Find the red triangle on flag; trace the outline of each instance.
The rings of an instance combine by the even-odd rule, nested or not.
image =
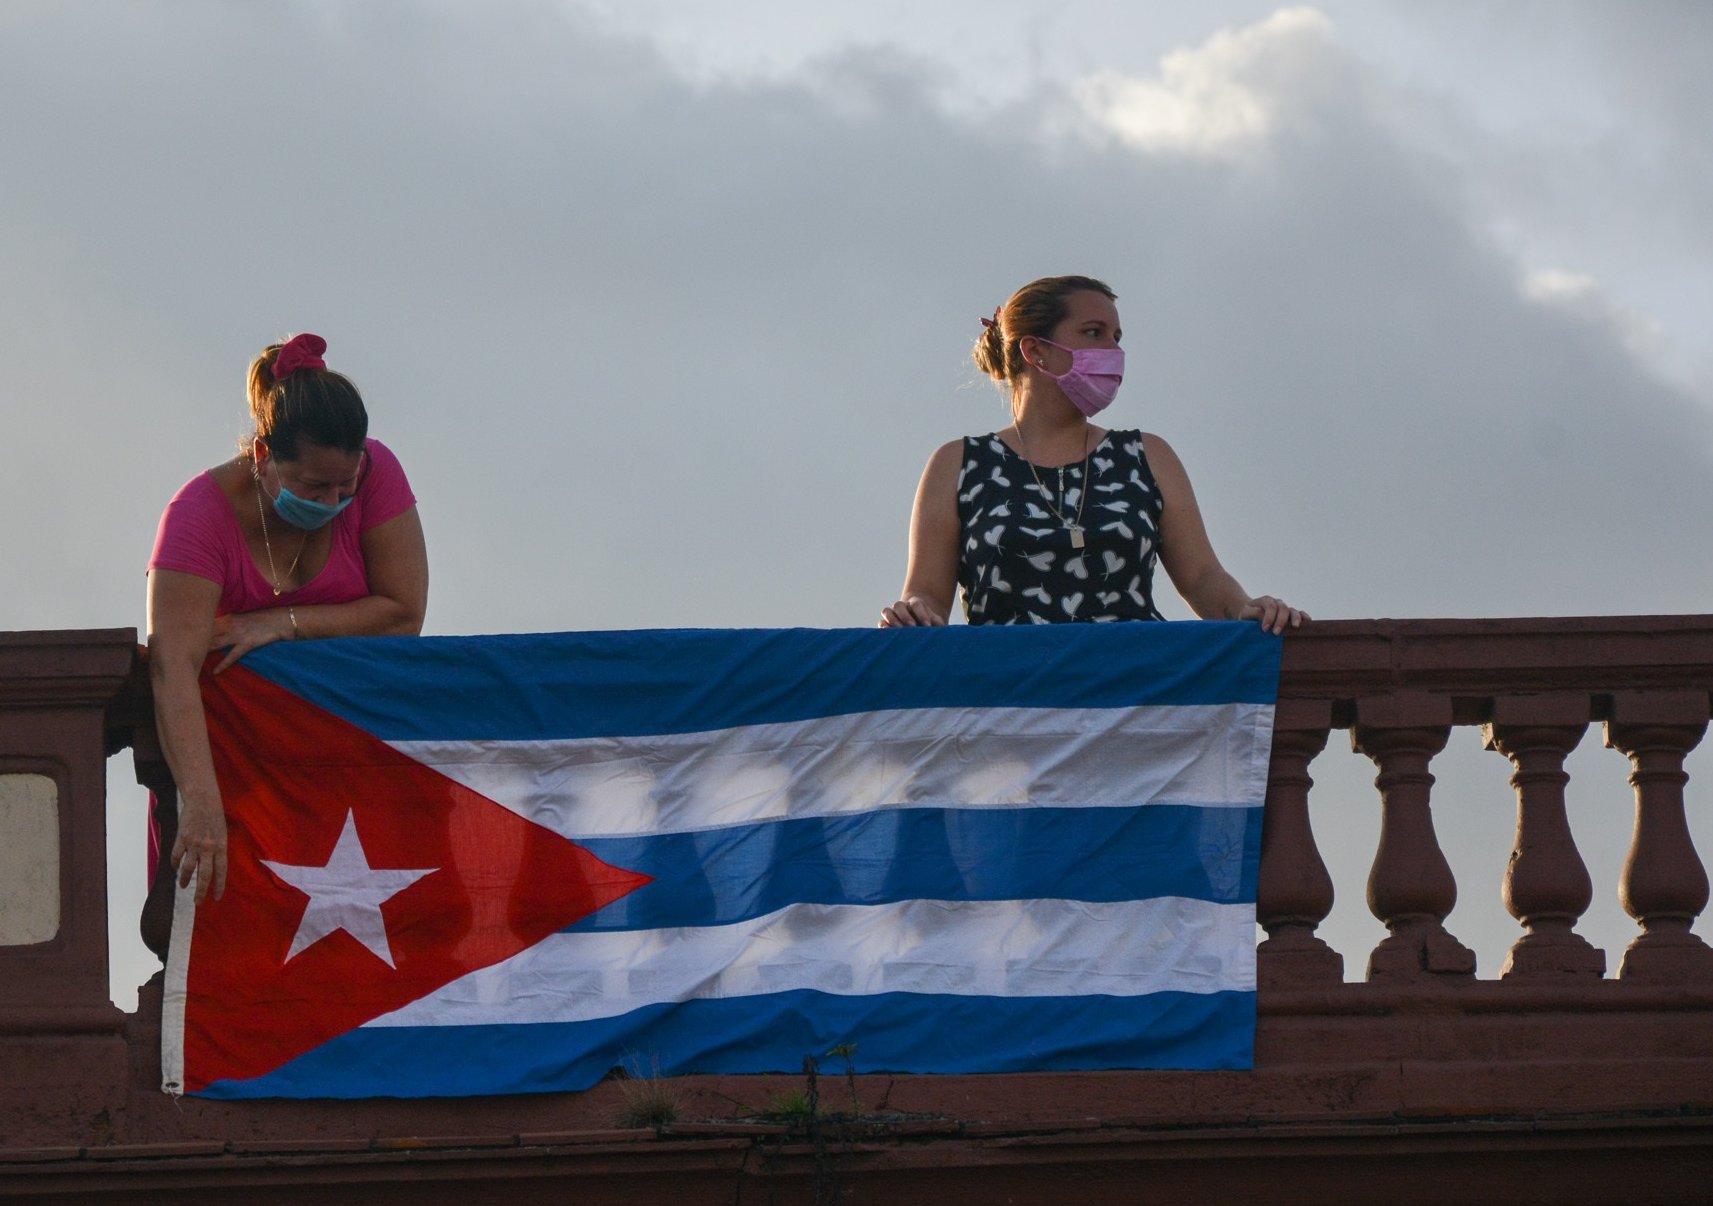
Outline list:
[[[210,741],[228,822],[228,878],[224,897],[197,906],[190,947],[184,1029],[184,1090],[195,1091],[216,1081],[257,1077],[357,1026],[393,1011],[472,971],[498,963],[651,881],[649,876],[607,865],[585,849],[388,746],[379,739],[240,665],[201,680]],[[427,870],[379,904],[392,966],[350,930],[336,928],[291,953],[311,898],[267,866],[326,867],[350,818],[369,868]]]

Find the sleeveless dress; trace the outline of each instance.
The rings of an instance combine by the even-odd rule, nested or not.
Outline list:
[[[1140,430],[1110,431],[1091,451],[1087,461],[1090,495],[1082,500],[1084,462],[1052,468],[1033,467],[994,434],[966,437],[957,494],[962,543],[957,575],[969,624],[997,624],[1163,620],[1151,596],[1153,573],[1158,554],[1161,496],[1145,457]],[[1081,548],[1067,523],[1082,528]]]

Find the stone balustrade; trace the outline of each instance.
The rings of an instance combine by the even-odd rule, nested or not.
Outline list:
[[[1475,956],[1444,927],[1459,890],[1439,843],[1432,808],[1433,763],[1456,725],[1479,726],[1485,746],[1508,759],[1517,800],[1517,832],[1502,886],[1506,907],[1523,927],[1500,972],[1502,982],[1602,990],[1605,956],[1575,931],[1593,896],[1593,884],[1565,817],[1565,760],[1593,724],[1602,725],[1606,745],[1630,759],[1636,822],[1618,894],[1639,929],[1617,968],[1617,980],[1633,984],[1685,985],[1713,983],[1713,951],[1691,928],[1708,903],[1708,877],[1686,826],[1684,760],[1706,732],[1713,684],[1713,622],[1703,616],[1495,621],[1376,621],[1315,624],[1286,643],[1268,797],[1257,919],[1268,935],[1258,950],[1260,985],[1276,994],[1341,983],[1343,960],[1314,933],[1332,909],[1335,888],[1318,851],[1310,821],[1311,763],[1335,730],[1349,730],[1352,748],[1374,761],[1382,827],[1367,885],[1367,905],[1388,933],[1370,954],[1365,979],[1375,986],[1458,982],[1475,976]]]
[[[1709,807],[1707,785],[1689,783],[1684,760],[1703,738],[1713,706],[1713,616],[1318,622],[1286,638],[1267,799],[1257,914],[1259,1010],[1254,1071],[857,1077],[855,1091],[890,1111],[842,1149],[840,1175],[868,1201],[923,1201],[1051,1200],[1065,1176],[1079,1177],[1079,1201],[1131,1201],[1139,1177],[1185,1204],[1262,1193],[1288,1176],[1316,1201],[1687,1200],[1713,1176],[1713,951],[1695,931],[1710,891],[1685,810]],[[133,631],[0,633],[0,1195],[130,1200],[264,1186],[273,1200],[306,1200],[326,1185],[407,1188],[424,1173],[400,1163],[400,1152],[442,1153],[442,1175],[472,1185],[504,1182],[515,1200],[619,1201],[728,1179],[763,1200],[818,1201],[829,1169],[827,1139],[754,1124],[759,1103],[797,1087],[789,1077],[689,1077],[673,1084],[684,1122],[657,1130],[616,1129],[625,1086],[611,1081],[583,1094],[483,1100],[235,1103],[169,1099],[158,1091],[159,987],[146,985],[136,1014],[121,1013],[108,998],[104,759],[129,748],[139,782],[170,792]],[[1434,811],[1434,765],[1457,727],[1478,729],[1497,783],[1515,789],[1517,826],[1501,889],[1517,934],[1496,976],[1479,979],[1471,950],[1446,926],[1460,891],[1501,885],[1459,885],[1440,844],[1448,821]],[[1636,819],[1618,884],[1598,884],[1575,838],[1566,815],[1567,760],[1596,726],[1613,759],[1628,760]],[[1314,761],[1348,736],[1351,750],[1373,762],[1379,831],[1366,884],[1334,881],[1316,843]],[[1357,977],[1319,933],[1335,904],[1359,891],[1385,930]],[[1614,964],[1578,931],[1595,893],[1616,890],[1635,930]]]

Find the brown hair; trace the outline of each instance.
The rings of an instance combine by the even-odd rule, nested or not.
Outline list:
[[[1078,275],[1039,278],[1017,290],[995,316],[976,341],[972,353],[976,367],[997,381],[1014,381],[1023,373],[1024,363],[1018,340],[1028,336],[1045,337],[1066,318],[1068,310],[1065,299],[1071,294],[1082,291],[1095,291],[1115,301],[1118,297],[1109,286],[1095,278]]]
[[[300,441],[349,452],[360,452],[364,449],[368,423],[366,410],[356,386],[343,375],[326,369],[298,368],[279,381],[272,370],[283,343],[269,344],[251,364],[248,375],[248,395],[255,429],[253,439],[265,443],[273,456],[288,462],[298,459]],[[253,456],[253,447],[246,441],[245,452]]]

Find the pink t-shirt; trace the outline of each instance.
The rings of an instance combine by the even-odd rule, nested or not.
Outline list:
[[[222,595],[215,614],[224,615],[282,606],[348,602],[369,596],[370,590],[361,545],[362,534],[406,511],[416,500],[397,457],[376,439],[366,440],[368,466],[351,503],[332,521],[333,545],[327,563],[311,582],[277,596],[249,551],[236,515],[218,483],[206,472],[188,482],[169,503],[161,518],[148,568],[187,572],[222,585]],[[268,519],[277,558],[284,549],[296,550],[299,531],[270,513]]]

